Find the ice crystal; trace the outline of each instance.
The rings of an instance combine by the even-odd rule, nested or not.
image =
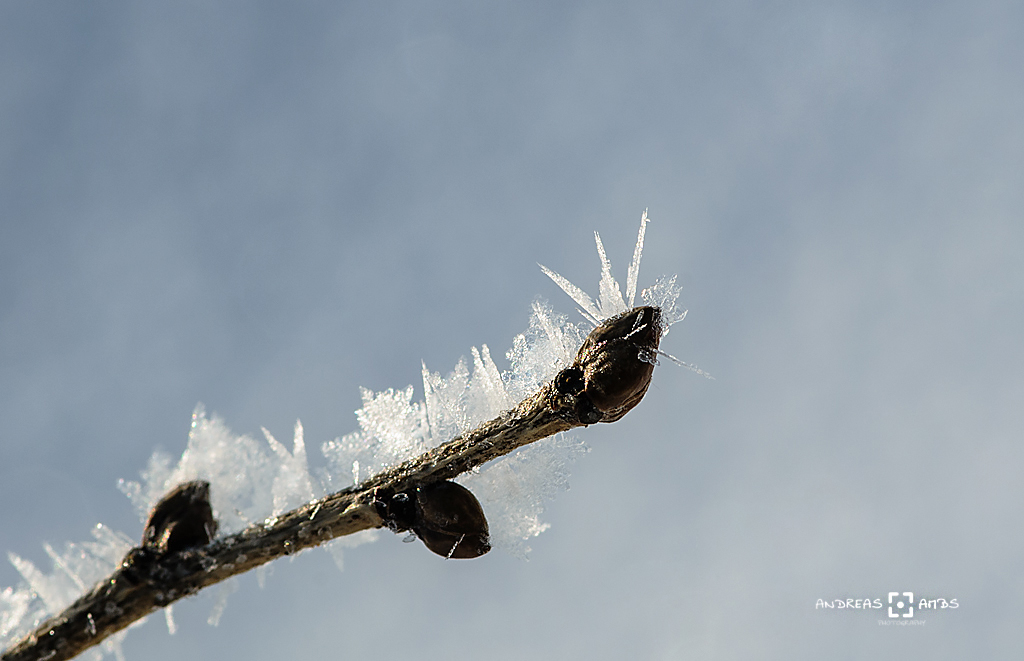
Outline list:
[[[457,480],[476,495],[487,515],[492,546],[524,559],[531,550],[526,541],[548,529],[550,525],[539,520],[546,501],[550,500],[560,491],[568,488],[568,465],[588,451],[585,443],[571,435],[560,434],[533,443],[477,472],[461,476]]]
[[[628,308],[634,307],[635,296],[639,272],[639,267],[642,254],[646,227],[648,220],[646,208],[642,216],[637,241],[635,245],[632,261],[628,271],[627,282],[627,302]]]
[[[502,380],[507,394],[515,401],[519,401],[535,391],[543,383],[549,380],[560,370],[571,364],[586,335],[584,331],[567,321],[567,317],[554,311],[545,301],[534,301],[528,330],[514,337],[512,348],[505,354],[510,364],[510,370],[504,373]]]
[[[166,624],[169,634],[173,635],[177,632],[177,628],[173,614],[173,604],[166,606],[163,610]]]
[[[102,524],[97,524],[92,531],[93,540],[79,543],[67,543],[60,553],[47,543],[43,547],[53,564],[53,570],[48,573],[41,570],[32,562],[13,553],[8,553],[9,560],[23,578],[24,584],[16,590],[9,587],[0,592],[0,648],[5,647],[53,613],[62,610],[114,569],[133,544],[130,538]],[[101,659],[104,651],[122,659],[121,643],[127,633],[123,631],[106,640],[100,648],[88,651],[85,658]]]
[[[667,333],[670,326],[683,320],[687,314],[687,310],[680,310],[677,305],[677,300],[681,292],[681,288],[675,285],[677,276],[673,275],[669,277],[662,277],[657,279],[655,285],[642,291],[642,298],[647,305],[655,306],[661,308],[662,314],[663,335]]]
[[[526,331],[516,336],[505,355],[510,367],[502,373],[494,362],[487,344],[471,348],[471,364],[462,358],[446,376],[422,366],[422,400],[416,400],[414,386],[377,392],[361,389],[362,407],[354,413],[360,429],[320,445],[325,464],[314,477],[309,468],[302,424],[296,422],[291,451],[264,428],[262,441],[232,432],[218,416],[208,417],[201,405],[193,413],[186,449],[177,461],[164,452],[154,452],[139,481],[119,481],[119,488],[127,495],[144,522],[152,506],[173,487],[188,480],[203,479],[210,483],[210,499],[223,536],[365,479],[440,444],[515,405],[572,362],[589,329],[578,327],[542,300],[535,301]],[[549,527],[540,519],[545,502],[567,487],[568,465],[587,451],[585,444],[573,437],[561,434],[532,444],[458,479],[480,499],[489,522],[492,545],[521,557],[529,552],[527,541]],[[96,541],[67,545],[62,553],[45,546],[54,568],[49,574],[13,553],[8,556],[23,578],[23,586],[0,591],[0,645],[5,646],[39,623],[47,615],[60,610],[113,570],[134,541],[99,524],[92,533]],[[644,211],[623,296],[598,233],[594,237],[602,269],[596,300],[560,275],[541,265],[544,272],[575,301],[590,325],[634,307],[648,216]],[[674,277],[660,279],[641,294],[645,303],[662,308],[663,331],[686,315],[676,305],[680,291]],[[378,539],[379,531],[373,530],[335,540],[324,545],[341,569],[343,551]],[[233,579],[219,587],[208,623],[216,627],[237,581]],[[127,631],[122,631],[86,655],[99,660],[105,651],[121,658],[120,643]],[[272,567],[264,564],[256,573],[261,588]],[[176,630],[171,609],[164,609],[168,630]]]
[[[207,620],[208,625],[218,627],[223,613],[226,608],[229,596],[239,589],[238,577],[233,577],[220,583],[217,587],[215,604],[210,613]]]
[[[649,218],[645,209],[642,217],[632,260],[627,275],[627,292],[625,300],[618,285],[611,272],[611,266],[599,234],[595,231],[595,240],[601,264],[601,277],[599,283],[599,298],[596,302],[578,287],[559,274],[542,265],[541,269],[567,294],[579,305],[581,314],[595,325],[606,319],[633,308],[646,229]],[[642,297],[646,304],[662,308],[662,334],[667,333],[670,326],[685,318],[686,311],[678,311],[677,302],[681,289],[675,285],[676,276],[658,279],[653,287],[642,292]]]
[[[261,429],[278,462],[278,469],[272,486],[273,504],[273,516],[281,514],[312,500],[314,495],[311,477],[308,470],[301,422],[297,421],[294,430],[293,450],[290,454],[285,447],[275,439],[266,428]]]
[[[265,445],[247,435],[236,435],[217,417],[208,418],[202,406],[198,406],[193,413],[187,446],[176,465],[171,466],[171,459],[159,450],[152,455],[147,469],[141,473],[144,483],[121,480],[118,485],[135,506],[140,520],[144,521],[150,509],[173,487],[188,480],[203,479],[211,483],[210,500],[222,534],[235,532],[256,521],[260,521],[274,513],[276,501],[288,498],[284,491],[303,478],[294,472],[305,470],[305,455],[301,438],[301,425],[296,425],[297,439],[295,444],[299,460],[285,450],[269,434]]]

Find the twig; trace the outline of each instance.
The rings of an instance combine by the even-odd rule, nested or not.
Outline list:
[[[575,427],[617,420],[640,401],[648,385],[654,366],[640,357],[657,348],[661,333],[659,308],[638,307],[603,322],[587,337],[574,363],[514,408],[443,445],[378,474],[360,484],[310,502],[298,508],[197,548],[155,555],[146,545],[131,550],[120,567],[61,613],[52,617],[0,655],[0,661],[58,661],[69,659],[156,610],[207,587],[285,555],[290,555],[344,535],[387,525],[374,503],[384,496],[455,477],[522,446]]]

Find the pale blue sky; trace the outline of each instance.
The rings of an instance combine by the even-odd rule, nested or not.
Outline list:
[[[642,405],[620,422],[580,432],[593,451],[573,468],[571,490],[552,502],[529,563],[496,552],[473,562],[446,562],[395,537],[349,552],[343,574],[320,552],[278,564],[263,591],[247,576],[215,630],[204,623],[212,601],[204,596],[176,607],[179,633],[171,638],[157,618],[127,638],[128,659],[414,657],[740,659],[848,657],[1019,658],[1024,601],[1021,415],[1024,363],[1024,11],[1019,3],[509,3],[208,3],[32,2],[0,5],[0,548],[46,565],[40,542],[82,541],[98,520],[136,536],[142,527],[115,481],[135,478],[156,445],[176,454],[184,448],[192,408],[201,401],[240,434],[265,426],[282,439],[301,417],[310,448],[355,429],[360,387],[419,386],[420,362],[445,372],[472,346],[487,342],[499,364],[539,294],[568,314],[575,307],[536,267],[542,262],[594,294],[599,274],[591,231],[599,230],[622,282],[642,210],[652,215],[640,284],[678,272],[689,317],[666,338],[664,349],[713,373],[715,382],[664,364]],[[932,615],[916,630],[877,626],[878,613],[814,611],[816,599],[884,596],[890,589],[959,599],[959,610]],[[0,587],[18,582],[13,567],[1,565]]]

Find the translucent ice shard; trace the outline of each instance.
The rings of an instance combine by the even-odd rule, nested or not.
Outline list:
[[[676,284],[676,275],[658,278],[653,286],[642,291],[642,298],[646,304],[661,308],[662,316],[663,336],[668,333],[670,326],[683,320],[687,314],[687,310],[680,310],[677,303],[681,290]]]
[[[639,272],[639,268],[643,249],[644,237],[648,219],[646,208],[642,215],[637,241],[634,250],[633,258],[628,271],[627,280],[627,306],[630,310],[634,304]]]
[[[40,623],[46,615],[59,611],[74,601],[87,589],[110,574],[133,544],[129,538],[98,523],[92,531],[93,541],[65,544],[63,550],[59,551],[47,543],[43,547],[54,568],[49,572],[40,569],[32,562],[13,553],[8,554],[9,559],[25,581],[17,588],[7,588],[0,592],[0,650]],[[98,650],[91,653],[92,658],[99,659],[103,654]],[[110,651],[116,654],[115,647],[109,647]]]
[[[543,383],[552,378],[560,370],[570,365],[583,341],[585,334],[581,329],[568,321],[565,315],[555,312],[548,303],[538,300],[533,303],[528,329],[513,338],[513,346],[506,354],[511,368],[502,376],[508,396],[514,401],[519,401],[536,390]]]
[[[15,590],[12,586],[0,591],[0,647],[4,647],[10,634],[18,629],[22,622],[26,620],[34,599],[33,591],[21,589]]]
[[[611,265],[599,235],[595,231],[595,241],[601,264],[601,276],[599,282],[599,295],[597,303],[580,288],[562,276],[541,265],[541,269],[547,275],[582,308],[580,312],[595,325],[606,319],[632,308],[634,304],[645,237],[646,226],[649,221],[646,209],[642,215],[632,260],[627,275],[627,289],[625,300],[618,285],[611,272]],[[641,293],[647,304],[662,307],[663,335],[672,324],[682,320],[686,311],[680,312],[676,304],[681,289],[675,286],[675,276],[659,279],[653,287]]]
[[[649,221],[646,209],[642,215],[632,260],[627,275],[627,290],[625,301],[611,272],[611,266],[599,235],[595,232],[597,249],[602,266],[599,284],[599,302],[595,303],[585,292],[562,276],[541,265],[542,271],[554,280],[570,297],[582,307],[581,313],[594,324],[633,307],[639,276],[639,270],[644,244],[646,226]],[[653,286],[640,292],[645,304],[661,308],[662,335],[667,334],[670,326],[684,319],[687,310],[679,310],[677,302],[682,289],[676,285],[676,276],[658,278]]]
[[[356,417],[365,435],[374,440],[379,464],[389,465],[426,449],[428,433],[427,418],[427,410],[422,402],[413,402],[413,387],[409,385],[406,389],[398,391],[390,388],[380,393],[375,393],[365,388],[361,389],[363,407],[356,411]]]
[[[266,517],[273,511],[275,480],[290,454],[267,454],[266,446],[247,435],[236,435],[217,417],[208,418],[201,406],[194,411],[187,446],[176,465],[172,466],[170,458],[158,452],[151,457],[148,469],[142,472],[143,483],[122,481],[119,486],[133,502],[142,521],[161,497],[178,484],[201,478],[210,483],[210,500],[222,534],[229,534]]]
[[[607,257],[604,247],[599,234],[595,231],[595,240],[598,252],[602,265],[602,272],[599,284],[599,311],[602,319],[609,318],[627,310],[618,284],[612,275],[610,262]]]
[[[488,517],[491,545],[495,548],[500,548],[518,557],[526,557],[530,550],[527,540],[547,530],[549,526],[540,519],[545,503],[568,486],[568,465],[589,450],[584,443],[572,436],[559,434],[534,443],[474,473],[464,475],[457,480],[472,491],[481,503]]]
[[[601,314],[597,306],[591,298],[577,286],[573,284],[564,277],[542,265],[539,265],[544,273],[549,276],[552,280],[582,308],[580,311],[587,319],[596,325],[601,318]]]
[[[464,360],[460,359],[448,377],[443,377],[438,373],[433,373],[428,370],[425,363],[422,366],[422,374],[426,408],[432,446],[450,439],[468,427],[468,416],[465,402],[469,381],[469,372]]]
[[[215,627],[219,626],[220,620],[227,605],[230,595],[237,591],[239,588],[237,576],[223,582],[217,587],[216,600],[214,605],[207,620],[208,625]]]
[[[165,620],[169,635],[174,635],[177,631],[177,627],[173,615],[173,605],[169,605],[163,608]]]
[[[474,425],[498,415],[502,411],[511,407],[515,403],[508,397],[501,375],[491,357],[488,346],[484,343],[479,352],[474,346],[471,350],[473,358],[473,373],[471,379],[467,401],[468,415],[470,425]]]
[[[273,507],[272,515],[277,515],[290,510],[312,500],[314,496],[314,492],[307,462],[301,422],[297,421],[294,430],[293,450],[290,454],[270,433],[266,428],[262,429],[267,441],[279,463],[278,469],[272,485]]]

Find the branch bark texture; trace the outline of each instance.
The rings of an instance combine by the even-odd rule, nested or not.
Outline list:
[[[572,428],[619,419],[641,399],[649,382],[661,332],[659,308],[639,307],[604,321],[589,335],[573,364],[515,407],[444,444],[355,485],[196,548],[158,554],[139,546],[128,553],[120,567],[63,611],[49,619],[0,655],[0,661],[59,661],[73,657],[152,612],[204,588],[271,561],[323,543],[337,537],[387,525],[374,503],[381,497],[452,478],[509,453],[522,446]]]

